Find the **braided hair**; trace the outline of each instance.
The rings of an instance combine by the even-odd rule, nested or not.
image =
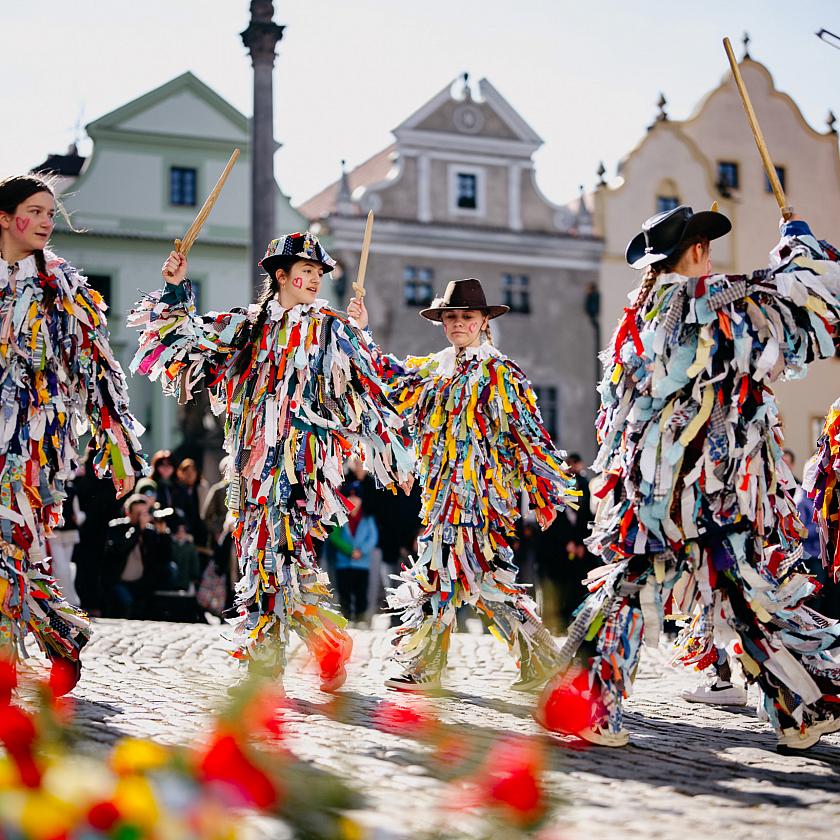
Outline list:
[[[710,241],[707,235],[698,235],[689,238],[679,244],[678,249],[671,255],[665,259],[647,266],[643,274],[641,283],[633,303],[635,309],[640,310],[648,298],[657,278],[662,274],[672,273],[690,248],[697,244],[702,244],[707,247]]]

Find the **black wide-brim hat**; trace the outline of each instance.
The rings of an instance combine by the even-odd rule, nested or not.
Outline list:
[[[488,305],[480,280],[473,278],[451,281],[447,286],[443,298],[435,299],[431,307],[421,311],[420,315],[428,320],[440,322],[444,312],[452,310],[478,310],[491,319],[504,314],[509,311],[509,307],[505,305]]]
[[[710,241],[723,236],[731,230],[731,222],[725,215],[716,211],[702,211],[695,214],[690,206],[681,205],[671,210],[655,215],[644,222],[640,233],[631,240],[626,249],[626,260],[633,269],[641,269],[672,256],[683,242],[697,236],[707,237]]]

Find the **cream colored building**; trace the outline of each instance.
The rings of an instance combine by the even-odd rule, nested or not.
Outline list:
[[[450,279],[479,277],[490,302],[506,302],[513,311],[493,323],[498,346],[521,365],[537,389],[544,419],[561,447],[592,457],[595,447],[596,332],[585,312],[586,295],[596,284],[602,243],[592,235],[591,216],[580,204],[571,209],[554,204],[539,191],[532,157],[543,141],[487,79],[481,79],[474,91],[467,78],[449,84],[394,129],[395,142],[297,208],[331,237],[335,256],[346,271],[343,293],[347,298],[358,261],[367,211],[373,208],[376,218],[367,276],[368,302],[373,332],[384,349],[399,355],[435,353],[447,343],[440,328],[419,317],[419,311],[443,292]]]
[[[768,254],[778,240],[779,209],[769,188],[731,73],[727,73],[719,85],[706,95],[686,121],[668,119],[663,98],[660,102],[660,112],[642,140],[621,162],[617,180],[599,185],[593,196],[595,231],[605,238],[600,277],[602,327],[606,344],[640,275],[626,264],[624,250],[644,219],[679,202],[707,210],[714,200],[733,222],[733,232],[713,244],[712,261],[717,272],[744,273],[767,266]],[[840,239],[840,153],[831,115],[826,131],[816,131],[806,122],[792,97],[776,89],[768,68],[747,56],[739,64],[775,165],[782,170],[787,199],[808,222],[817,237],[837,243]],[[813,363],[805,380],[776,383],[789,448],[797,455],[797,475],[813,449],[817,429],[829,405],[840,393],[840,361],[833,359]]]
[[[51,246],[89,277],[92,285],[105,294],[113,345],[126,371],[137,346],[137,333],[125,327],[126,314],[141,292],[161,287],[160,269],[165,257],[192,222],[235,147],[242,153],[188,259],[200,310],[222,311],[251,302],[250,205],[250,120],[189,71],[90,123],[86,128],[93,143],[93,154],[84,162],[76,156],[51,156],[38,170],[56,169],[64,174],[60,181],[63,203],[72,216],[73,225],[84,233],[73,233],[59,217]],[[164,397],[158,384],[141,377],[128,377],[132,410],[148,429],[143,441],[146,451],[177,446],[185,436],[213,445],[219,437],[217,428],[197,410],[187,417],[172,398]],[[278,232],[297,230],[306,225],[277,186],[275,193]]]

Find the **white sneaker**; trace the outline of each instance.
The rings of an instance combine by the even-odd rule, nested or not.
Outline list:
[[[833,733],[840,730],[840,717],[832,717],[818,721],[807,727],[803,733],[798,729],[792,729],[782,730],[778,735],[777,750],[781,752],[801,750],[806,750],[818,743],[822,735]]]
[[[439,674],[430,674],[423,676],[419,676],[411,674],[404,674],[399,676],[386,679],[384,684],[388,689],[410,693],[435,693],[440,692],[442,688]]]
[[[746,689],[738,685],[715,680],[712,684],[698,686],[691,690],[687,690],[681,693],[681,698],[688,702],[727,706],[746,706],[748,698]]]

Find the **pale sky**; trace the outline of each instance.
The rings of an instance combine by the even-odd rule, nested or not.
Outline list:
[[[740,56],[742,31],[750,31],[752,57],[768,65],[778,88],[792,95],[813,127],[823,130],[827,110],[840,114],[840,52],[815,38],[820,27],[840,33],[840,4],[833,0],[705,0],[699,3],[656,0],[337,0],[275,0],[275,21],[287,27],[275,67],[275,136],[283,145],[276,158],[276,178],[297,204],[337,177],[341,157],[354,166],[390,143],[393,128],[464,70],[477,79],[485,75],[546,141],[536,158],[539,184],[549,198],[559,203],[575,196],[579,182],[591,187],[601,158],[612,175],[618,162],[638,141],[655,115],[659,90],[667,95],[671,117],[686,118],[702,95],[718,83],[727,69],[720,38],[729,34]],[[3,2],[3,118],[5,134],[0,152],[0,176],[26,170],[52,152],[64,151],[73,138],[75,121],[89,122],[189,69],[245,114],[251,114],[251,66],[238,34],[248,21],[249,0],[43,0],[39,4]]]

